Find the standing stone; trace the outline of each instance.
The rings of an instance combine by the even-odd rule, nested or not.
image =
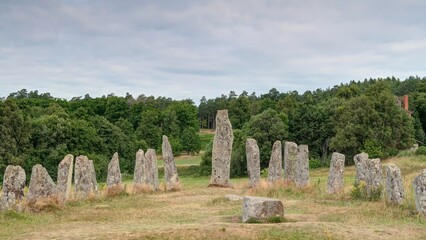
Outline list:
[[[94,168],[93,161],[89,160],[86,156],[81,155],[76,158],[75,165],[74,179],[75,189],[75,197],[78,199],[86,199],[91,197],[95,197],[97,192],[97,185],[94,184],[94,179],[96,182],[96,177],[93,176]]]
[[[58,167],[57,184],[57,193],[58,201],[62,203],[67,201],[67,200],[71,198],[72,175],[73,169],[73,155],[69,154],[65,156],[65,158],[59,163]]]
[[[98,194],[98,187],[97,182],[96,173],[94,165],[93,160],[89,160],[89,163],[91,171],[90,170],[91,174],[91,178],[92,186],[94,190],[95,196]]]
[[[367,176],[368,168],[367,164],[369,157],[367,153],[361,153],[354,156],[354,162],[356,166],[356,173],[355,184],[358,185],[360,181],[364,181],[365,182],[367,181],[366,176]]]
[[[50,176],[45,168],[40,164],[36,164],[32,169],[31,177],[29,187],[28,197],[27,201],[30,205],[34,204],[38,201],[42,200],[56,197],[56,185]]]
[[[297,187],[305,187],[308,185],[309,181],[309,154],[308,145],[300,145],[298,148],[297,162],[296,167],[296,177],[295,182]]]
[[[122,179],[119,162],[118,154],[116,151],[113,156],[109,164],[108,164],[107,185],[107,195],[114,195],[119,193],[123,191],[124,187],[122,183]]]
[[[426,169],[424,169],[421,174],[420,174],[413,180],[414,194],[416,204],[416,208],[418,212],[424,215],[426,215]]]
[[[330,166],[328,181],[327,186],[327,191],[329,194],[341,192],[344,186],[344,181],[343,183],[344,178],[343,173],[344,173],[345,155],[335,152],[332,155]]]
[[[274,199],[261,197],[257,197],[245,196],[243,199],[242,222],[245,223],[249,221],[259,221],[264,222],[273,217],[284,217],[284,208],[282,202],[278,199]]]
[[[405,196],[403,185],[402,177],[400,168],[398,167],[394,164],[390,164],[386,166],[386,192],[387,200],[389,203],[398,204],[398,205],[403,203],[404,201],[404,194]]]
[[[246,148],[247,168],[251,187],[256,187],[260,182],[260,153],[259,148],[255,139],[250,138],[246,140]]]
[[[277,183],[283,179],[282,174],[282,148],[281,141],[276,141],[273,145],[270,159],[269,163],[268,174],[268,182],[272,184]]]
[[[298,154],[298,148],[296,143],[292,142],[285,141],[284,144],[284,180],[289,183],[294,183],[296,174],[296,169]]]
[[[232,149],[233,141],[233,133],[231,124],[228,117],[228,110],[218,110],[216,117],[216,126],[214,138],[213,142],[212,157],[212,171],[211,180],[209,186],[231,187],[230,178],[230,165]]]
[[[159,189],[158,170],[157,163],[156,154],[154,149],[148,149],[145,155],[145,165],[144,170],[146,171],[142,174],[147,177],[145,179],[145,183],[152,191],[156,191]]]
[[[140,191],[143,186],[143,185],[145,182],[144,170],[145,162],[145,158],[144,151],[141,149],[140,148],[136,154],[135,167],[134,171],[133,188],[133,193],[136,193]]]
[[[20,166],[16,166],[8,165],[6,168],[3,180],[3,184],[2,207],[4,209],[17,208],[19,211],[21,207],[21,201],[24,196],[24,190],[25,186],[26,176],[24,169]]]
[[[367,193],[370,198],[374,193],[379,193],[380,190],[381,192],[382,184],[382,166],[379,158],[376,159],[369,159],[367,162],[368,169],[367,176]]]
[[[167,136],[163,135],[162,149],[162,153],[164,162],[164,175],[166,183],[166,189],[167,191],[178,190],[180,189],[180,185],[178,176],[177,167],[176,167],[173,154],[172,149]]]

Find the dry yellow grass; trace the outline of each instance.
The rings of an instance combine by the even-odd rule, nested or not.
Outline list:
[[[401,206],[390,206],[383,201],[371,202],[351,199],[350,192],[355,173],[354,167],[345,168],[345,189],[341,194],[329,195],[325,192],[328,173],[328,169],[312,170],[310,187],[299,189],[283,183],[270,188],[263,181],[257,189],[248,189],[248,179],[232,179],[234,188],[207,188],[210,178],[189,178],[181,177],[182,190],[177,192],[142,193],[135,195],[120,194],[113,197],[104,197],[94,200],[79,202],[72,202],[58,208],[46,208],[40,213],[25,213],[6,212],[0,214],[0,238],[5,239],[426,239],[426,218],[415,213],[411,181],[426,165],[426,158],[408,158],[390,159],[383,164],[393,162],[400,166],[403,173],[407,196],[407,202]],[[240,221],[242,201],[230,201],[224,197],[228,194],[267,196],[282,199],[285,209],[285,222],[272,224],[242,224]],[[132,193],[134,189],[127,182],[126,193]]]

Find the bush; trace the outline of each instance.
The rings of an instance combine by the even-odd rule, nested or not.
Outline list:
[[[426,146],[423,146],[419,147],[416,151],[416,155],[426,155]]]
[[[322,167],[321,161],[320,160],[315,158],[311,158],[309,161],[309,169],[314,169]]]
[[[372,190],[368,191],[368,187],[364,181],[360,181],[359,183],[354,184],[351,194],[352,199],[361,200],[376,201],[380,199],[382,195],[383,190],[383,186],[378,186],[380,187],[376,190]]]

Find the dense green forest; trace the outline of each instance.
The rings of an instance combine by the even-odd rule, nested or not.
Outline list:
[[[249,94],[245,91],[238,95],[233,91],[226,95],[212,99],[202,98],[198,107],[190,99],[177,101],[169,98],[140,95],[136,98],[129,94],[124,97],[111,95],[95,98],[88,95],[67,100],[53,97],[48,93],[40,93],[23,89],[0,99],[0,178],[8,164],[18,164],[24,167],[29,176],[33,164],[42,163],[55,180],[57,165],[67,153],[78,155],[83,154],[94,160],[98,178],[104,179],[106,175],[107,165],[113,153],[118,152],[120,156],[121,168],[124,173],[132,174],[136,150],[153,148],[161,152],[161,135],[168,135],[175,154],[195,154],[206,147],[200,172],[210,174],[211,146],[200,146],[199,128],[214,128],[216,110],[227,109],[234,129],[234,147],[231,164],[232,176],[246,175],[245,139],[249,137],[255,138],[258,142],[261,153],[261,168],[267,168],[272,145],[275,140],[287,140],[309,145],[312,165],[327,166],[332,151],[338,151],[347,155],[347,162],[350,163],[353,155],[361,151],[366,151],[373,157],[387,157],[397,154],[399,150],[408,148],[417,142],[420,146],[425,144],[426,116],[426,78],[411,77],[403,81],[393,78],[354,81],[323,90],[307,91],[301,95],[295,91],[280,92],[274,88],[268,92],[259,96],[255,93]],[[409,94],[411,116],[397,104],[397,97]]]

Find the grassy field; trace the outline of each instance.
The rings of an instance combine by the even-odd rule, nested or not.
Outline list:
[[[100,198],[95,200],[80,202],[72,202],[65,206],[50,205],[44,211],[37,213],[16,213],[11,211],[0,214],[0,239],[7,239],[426,239],[426,217],[418,215],[415,210],[411,180],[426,167],[426,157],[405,157],[387,160],[383,164],[394,163],[401,167],[404,177],[407,200],[403,206],[389,206],[383,200],[372,202],[352,199],[350,194],[355,172],[354,167],[345,168],[345,191],[337,195],[329,195],[325,193],[328,169],[311,170],[310,186],[304,189],[298,189],[288,186],[268,188],[249,189],[247,178],[231,179],[234,185],[233,189],[215,188],[208,188],[209,177],[181,177],[182,191],[176,192],[161,192],[149,194],[135,195],[124,194],[113,198]],[[282,199],[285,210],[285,221],[281,223],[267,224],[242,224],[240,220],[242,201],[231,201],[224,197],[228,194],[265,196]],[[127,182],[126,191],[131,192],[131,183]]]

